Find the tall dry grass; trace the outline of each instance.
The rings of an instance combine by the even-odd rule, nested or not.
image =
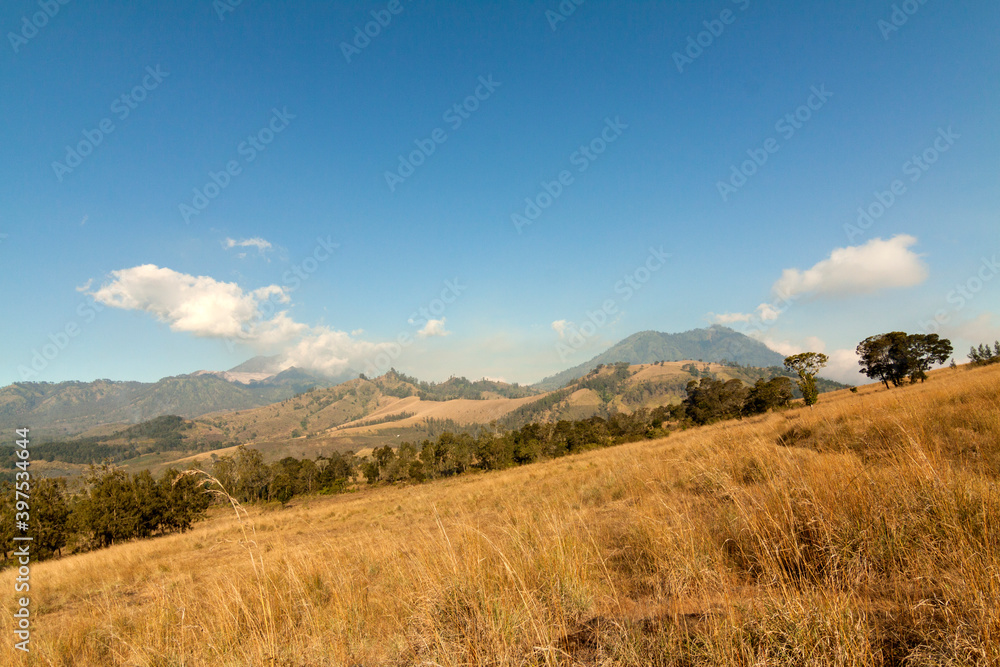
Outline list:
[[[36,565],[32,570],[33,630],[30,658],[15,653],[10,638],[0,646],[2,664],[101,665],[1000,665],[1000,367],[934,373],[926,384],[887,391],[874,387],[822,396],[820,405],[677,433],[664,440],[627,445],[493,474],[477,474],[419,486],[386,488],[338,497],[304,499],[283,510],[251,509],[248,520],[220,513],[190,532]],[[12,638],[13,574],[0,576],[0,590],[10,590],[0,623],[5,637]]]

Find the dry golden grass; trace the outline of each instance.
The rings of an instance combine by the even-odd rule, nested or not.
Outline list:
[[[874,387],[822,396],[820,405],[673,434],[665,440],[631,444],[498,473],[473,475],[420,486],[385,488],[337,497],[304,499],[283,510],[250,509],[252,527],[221,511],[191,532],[36,565],[32,570],[33,635],[29,660],[12,650],[13,574],[0,576],[0,589],[11,591],[4,606],[0,660],[4,664],[81,665],[1000,665],[1000,367],[934,373],[926,384],[887,391]]]

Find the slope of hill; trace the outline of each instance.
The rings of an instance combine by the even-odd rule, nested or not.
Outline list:
[[[663,361],[699,360],[712,363],[727,361],[743,366],[766,367],[783,365],[784,356],[770,349],[760,342],[726,327],[716,325],[706,329],[697,329],[675,334],[669,334],[652,331],[639,332],[623,340],[589,361],[546,378],[534,385],[537,389],[548,390],[561,388],[568,382],[584,375],[601,364],[611,364],[624,361],[633,364],[648,364]]]
[[[188,532],[32,565],[31,650],[39,664],[57,664],[530,665],[989,665],[1000,664],[998,588],[1000,504],[1000,423],[996,416],[1000,367],[931,371],[928,383],[887,390],[875,384],[830,394],[815,406],[678,432],[664,439],[628,444],[488,474],[473,474],[425,484],[357,489],[356,493],[296,500],[286,507],[252,507],[241,521],[228,506]],[[12,641],[0,643],[0,664],[14,664],[21,660]],[[0,631],[12,637],[17,620],[9,613],[0,617]],[[13,591],[17,570],[0,573],[0,584]]]

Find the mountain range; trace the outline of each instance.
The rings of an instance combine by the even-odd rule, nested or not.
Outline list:
[[[323,377],[296,367],[283,367],[281,357],[258,356],[226,371],[204,371],[164,378],[154,383],[109,381],[45,383],[21,382],[0,389],[0,428],[7,430],[28,424],[38,436],[50,438],[65,437],[85,432],[94,433],[167,415],[176,415],[190,419],[211,413],[239,411],[275,404],[312,389],[334,387],[359,376],[356,372],[334,377]],[[434,385],[399,375],[414,389],[405,392],[432,400],[497,398],[517,399],[561,388],[601,366],[622,362],[644,364],[690,360],[711,363],[726,362],[748,367],[773,367],[782,365],[783,356],[753,339],[726,327],[717,326],[674,334],[646,331],[630,336],[589,361],[547,378],[530,387],[492,383],[470,383],[462,377]],[[827,389],[844,386],[831,382]]]

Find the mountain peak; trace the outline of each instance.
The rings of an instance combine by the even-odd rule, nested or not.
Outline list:
[[[269,375],[274,375],[284,370],[283,359],[282,355],[274,355],[270,356],[256,356],[228,370],[227,373],[265,373]]]
[[[561,387],[567,382],[583,375],[599,365],[623,361],[635,364],[647,364],[659,361],[699,360],[706,362],[728,361],[745,366],[769,367],[782,365],[785,357],[759,341],[722,325],[713,325],[707,328],[694,329],[680,333],[670,334],[649,330],[633,334],[592,359],[579,365],[544,379],[535,386],[540,389],[552,389]]]

